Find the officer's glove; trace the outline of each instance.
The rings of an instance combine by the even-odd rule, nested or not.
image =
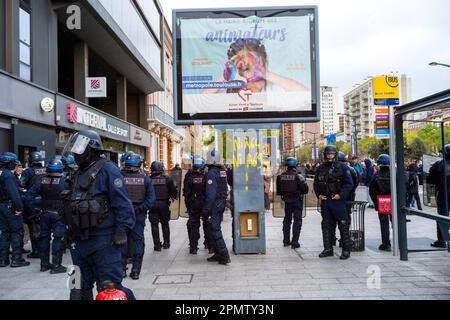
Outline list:
[[[112,243],[113,248],[117,249],[127,244],[127,235],[125,231],[120,229],[117,229],[115,234],[114,236],[113,245]]]

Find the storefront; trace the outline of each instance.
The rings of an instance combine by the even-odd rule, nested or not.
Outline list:
[[[140,128],[80,102],[57,93],[56,98],[56,119],[58,138],[56,149],[60,153],[63,149],[71,134],[80,130],[95,130],[102,137],[103,147],[108,151],[108,158],[115,163],[119,163],[120,157],[123,153],[130,150],[140,154],[145,157],[150,143],[150,133],[144,129]]]
[[[54,116],[55,94],[51,91],[0,71],[0,112],[2,115],[0,118],[0,152],[11,151],[17,154],[20,161],[27,165],[29,154],[34,151],[38,151],[42,153],[47,162],[51,160],[55,157],[55,148],[56,136],[54,128]]]

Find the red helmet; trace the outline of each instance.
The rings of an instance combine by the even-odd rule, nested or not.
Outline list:
[[[96,300],[127,300],[126,294],[122,291],[115,288],[115,284],[113,282],[109,282],[107,286],[107,289],[101,292],[96,296]]]

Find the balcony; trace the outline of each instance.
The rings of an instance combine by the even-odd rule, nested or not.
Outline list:
[[[164,136],[168,137],[172,136],[179,140],[183,140],[183,135],[184,135],[181,131],[182,128],[175,125],[174,122],[173,117],[164,111],[156,105],[147,105],[149,113],[148,118],[149,129],[160,133]]]

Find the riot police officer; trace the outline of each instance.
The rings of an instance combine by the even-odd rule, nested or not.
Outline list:
[[[60,161],[61,161],[64,166],[64,170],[63,171],[67,180],[71,181],[74,173],[76,169],[76,163],[74,157],[69,155],[70,156],[62,156]]]
[[[283,201],[285,202],[285,215],[283,223],[283,242],[285,247],[292,246],[292,249],[300,248],[299,239],[302,223],[303,195],[309,193],[309,188],[304,177],[297,172],[296,168],[298,163],[297,159],[290,157],[284,162],[288,170],[277,177],[277,195],[281,196]],[[292,241],[290,240],[292,219],[294,220],[293,226]]]
[[[152,234],[154,245],[154,251],[161,251],[161,248],[166,249],[170,249],[170,229],[169,225],[170,219],[170,211],[169,207],[171,199],[175,199],[177,197],[178,193],[177,189],[172,179],[168,176],[164,174],[164,166],[162,163],[154,161],[151,165],[151,180],[155,191],[156,199],[156,204],[150,209],[149,218],[151,225]],[[159,223],[161,223],[164,243],[161,244],[159,232]]]
[[[134,245],[135,247],[133,240],[131,236],[129,236],[127,240],[127,244],[126,247],[128,251],[127,254],[127,258],[126,263],[124,267],[123,274],[124,279],[127,275],[126,273],[127,269],[126,265],[131,264],[133,263],[134,251]],[[125,159],[129,156],[134,154],[134,152],[130,151],[126,151],[120,158],[120,170],[123,176],[126,172],[125,163]]]
[[[33,212],[40,211],[40,234],[38,238],[39,242],[39,251],[41,255],[41,272],[45,272],[49,270],[51,274],[65,273],[68,269],[62,265],[63,250],[62,245],[63,239],[66,231],[66,227],[61,214],[64,204],[61,193],[69,188],[64,171],[64,164],[60,161],[55,160],[47,164],[46,175],[36,182],[26,194],[26,200],[30,208]],[[41,196],[41,201],[40,206],[36,205],[36,198]],[[52,250],[52,263],[50,263],[50,241]],[[53,234],[53,241],[50,240]]]
[[[41,178],[46,174],[46,169],[43,165],[44,158],[40,152],[33,151],[35,152],[31,152],[29,159],[29,166],[22,174],[20,180],[21,187],[28,191],[33,186],[35,182]],[[24,222],[28,225],[32,252],[26,258],[33,259],[39,259],[40,257],[39,251],[38,238],[35,234],[39,232],[39,222],[33,214],[27,204],[25,202]]]
[[[393,222],[392,221],[392,215],[386,214],[380,214],[379,210],[378,195],[391,195],[390,172],[390,156],[385,154],[381,154],[377,159],[377,163],[380,169],[378,173],[374,176],[369,186],[369,193],[372,200],[374,204],[376,212],[379,212],[378,217],[379,217],[381,233],[382,243],[379,247],[379,250],[384,251],[391,251],[390,230],[389,231],[390,226],[389,221]]]
[[[128,195],[123,178],[117,165],[103,157],[104,150],[100,137],[95,131],[85,130],[77,133],[71,137],[62,154],[74,154],[75,160],[79,168],[74,175],[74,181],[70,191],[65,194],[66,203],[64,213],[65,221],[69,228],[70,235],[73,240],[69,242],[74,244],[71,249],[73,264],[79,267],[81,272],[81,289],[72,289],[71,294],[71,299],[93,300],[92,290],[94,283],[97,283],[97,291],[102,291],[100,285],[106,281],[111,281],[115,284],[116,288],[125,292],[129,301],[135,299],[132,291],[122,286],[122,262],[121,247],[127,244],[127,232],[135,226],[135,216],[132,203]]]
[[[223,218],[223,214],[226,207],[226,201],[228,194],[227,173],[223,165],[222,160],[217,150],[211,150],[208,154],[206,163],[209,171],[205,174],[203,181],[205,192],[205,201],[202,212],[203,216],[208,217],[209,221],[208,227],[209,237],[211,240],[211,246],[215,254],[206,260],[225,265],[231,262],[226,244],[223,238],[221,227],[221,222]]]
[[[427,178],[427,183],[436,186],[436,197],[438,214],[444,216],[450,215],[445,210],[445,192],[447,192],[448,208],[450,208],[450,145],[446,145],[441,151],[445,157],[445,162],[442,160],[435,162],[430,169],[429,174]],[[431,243],[431,246],[439,248],[446,248],[447,244],[444,240],[438,223],[437,228],[437,241]],[[445,191],[444,176],[446,177],[447,181],[447,189]]]
[[[18,191],[16,178],[13,173],[18,163],[17,157],[14,153],[7,153],[0,155],[0,267],[5,267],[10,264],[9,257],[9,250],[11,245],[12,251],[12,260],[11,267],[21,267],[28,266],[30,262],[23,260],[22,255],[21,241],[23,238],[23,220],[22,216],[23,208],[23,204]]]
[[[350,171],[353,183],[353,188],[349,194],[346,200],[346,205],[347,211],[350,219],[351,221],[351,215],[352,203],[350,202],[354,202],[356,197],[356,190],[359,184],[359,176],[355,169],[351,167],[349,163],[347,163],[346,156],[343,152],[339,152],[338,155],[338,161],[339,161],[347,165]],[[332,234],[333,243],[335,244],[336,240],[335,234],[336,228],[336,223],[332,228],[333,231]],[[340,244],[342,247],[341,240],[339,240]]]
[[[133,246],[132,255],[132,270],[129,276],[134,280],[138,280],[140,275],[145,248],[144,232],[147,215],[148,210],[153,207],[156,201],[155,192],[150,178],[146,175],[140,172],[140,170],[142,163],[141,155],[130,153],[124,158],[124,166],[125,170],[123,173],[125,184],[131,200],[133,204],[136,217],[136,223],[134,228],[129,232],[129,236],[132,240],[131,245]],[[123,249],[122,258],[126,276],[126,267],[128,255],[128,251]]]
[[[190,254],[197,255],[198,247],[198,241],[200,238],[199,227],[200,229],[200,221],[202,218],[205,238],[204,244],[205,248],[209,249],[210,240],[207,240],[208,233],[206,229],[208,225],[207,217],[202,216],[202,211],[205,199],[203,186],[204,170],[205,165],[204,160],[200,157],[194,157],[193,164],[193,169],[188,171],[184,179],[183,192],[184,199],[189,215],[187,226],[190,249]]]
[[[125,159],[129,156],[135,153],[131,151],[128,151],[123,154],[122,155],[120,159],[120,168],[122,173],[126,171],[125,164]]]
[[[314,190],[317,197],[321,200],[322,230],[324,250],[319,256],[321,258],[333,256],[333,227],[337,221],[342,241],[342,252],[340,259],[344,260],[349,258],[351,253],[352,247],[350,236],[350,219],[346,207],[346,201],[353,187],[353,183],[350,171],[346,165],[338,161],[338,149],[334,146],[327,146],[324,151],[324,157],[325,161],[319,167],[316,172],[314,180]]]

